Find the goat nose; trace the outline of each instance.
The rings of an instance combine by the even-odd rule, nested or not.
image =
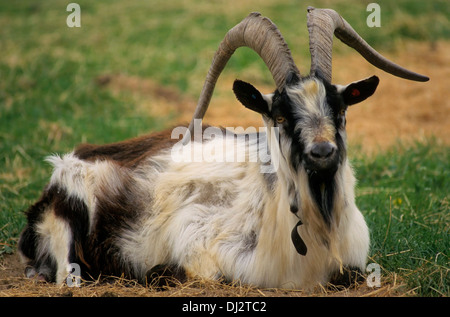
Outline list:
[[[321,159],[327,158],[331,156],[334,152],[334,148],[332,144],[328,142],[321,142],[313,145],[311,149],[311,154],[314,158]]]

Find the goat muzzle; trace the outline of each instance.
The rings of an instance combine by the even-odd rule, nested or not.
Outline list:
[[[320,177],[320,178],[334,175],[338,167],[339,161],[339,157],[336,145],[329,142],[320,142],[314,144],[307,153],[304,154],[304,161],[305,169],[309,177]]]

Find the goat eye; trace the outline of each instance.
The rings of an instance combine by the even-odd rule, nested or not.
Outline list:
[[[276,117],[276,122],[280,124],[284,122],[285,120],[285,118],[281,116],[277,116],[279,117]]]
[[[346,112],[346,110],[345,109],[341,109],[340,111],[340,115],[343,116],[345,116]]]

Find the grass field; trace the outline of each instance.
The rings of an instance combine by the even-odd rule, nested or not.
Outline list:
[[[68,28],[66,24],[66,7],[69,2],[48,0],[40,2],[39,1],[0,2],[0,256],[15,252],[18,236],[25,223],[22,211],[37,199],[51,172],[50,168],[43,160],[48,154],[67,152],[81,142],[104,143],[116,141],[165,128],[194,108],[174,108],[170,111],[149,111],[147,106],[153,102],[164,106],[166,99],[195,100],[199,93],[213,54],[227,29],[238,22],[251,11],[258,11],[275,21],[289,44],[296,60],[302,60],[300,71],[306,72],[309,65],[305,10],[307,6],[332,7],[338,11],[376,48],[393,54],[406,42],[436,43],[450,39],[450,4],[446,1],[380,1],[382,27],[375,30],[365,26],[367,2],[333,1],[311,1],[307,4],[299,1],[241,1],[231,7],[227,1],[140,1],[77,1],[81,7],[81,28]],[[359,182],[356,199],[371,229],[372,246],[369,262],[380,263],[384,278],[391,280],[393,275],[404,283],[403,295],[450,296],[449,257],[449,228],[450,148],[447,142],[426,138],[419,142],[398,144],[382,151],[369,155],[355,146],[350,152]],[[237,78],[244,76],[257,85],[272,87],[272,79],[262,63],[251,50],[243,49],[231,59],[223,76]],[[122,75],[150,82],[155,91],[137,93],[125,85],[117,89],[107,89],[102,81],[107,76]],[[350,49],[336,45],[335,55],[344,60]],[[448,108],[448,91],[446,96],[440,96]],[[215,96],[222,98],[220,89]]]

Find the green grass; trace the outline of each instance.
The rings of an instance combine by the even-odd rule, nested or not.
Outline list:
[[[42,160],[49,154],[69,151],[80,142],[105,143],[124,139],[166,127],[169,118],[152,118],[136,104],[137,100],[125,92],[115,94],[96,85],[95,80],[99,75],[120,73],[151,79],[163,85],[169,85],[194,98],[198,95],[214,52],[227,29],[238,22],[251,11],[259,11],[276,22],[290,46],[301,70],[305,73],[309,63],[305,12],[308,4],[318,7],[330,6],[329,1],[311,1],[307,4],[299,1],[285,0],[276,1],[260,0],[243,1],[231,7],[227,1],[136,0],[128,1],[77,1],[81,7],[82,28],[67,28],[66,23],[66,2],[54,0],[39,1],[25,0],[18,2],[0,1],[0,254],[14,252],[19,234],[25,223],[22,211],[37,199],[51,172],[50,167]],[[386,272],[397,272],[418,295],[449,295],[448,260],[448,227],[449,149],[430,143],[407,148],[398,147],[373,158],[357,156],[355,164],[359,179],[358,204],[364,212],[372,232],[372,260],[381,264]],[[333,6],[377,49],[393,50],[405,39],[428,41],[450,38],[450,6],[446,0],[426,1],[418,0],[380,1],[382,28],[371,29],[366,26],[366,2],[351,2],[347,0],[333,2]],[[272,83],[270,73],[251,50],[241,49],[231,60],[224,72],[236,77],[251,76],[253,82]],[[347,51],[342,45],[336,45],[337,54]]]
[[[406,280],[409,290],[414,290],[418,295],[427,296],[450,295],[449,259],[450,239],[449,233],[450,209],[449,189],[450,185],[450,148],[438,146],[432,139],[429,143],[420,143],[406,147],[399,145],[373,158],[359,157],[354,162],[359,182],[357,190],[357,204],[364,214],[371,232],[371,261],[378,263],[387,272],[395,272]]]

